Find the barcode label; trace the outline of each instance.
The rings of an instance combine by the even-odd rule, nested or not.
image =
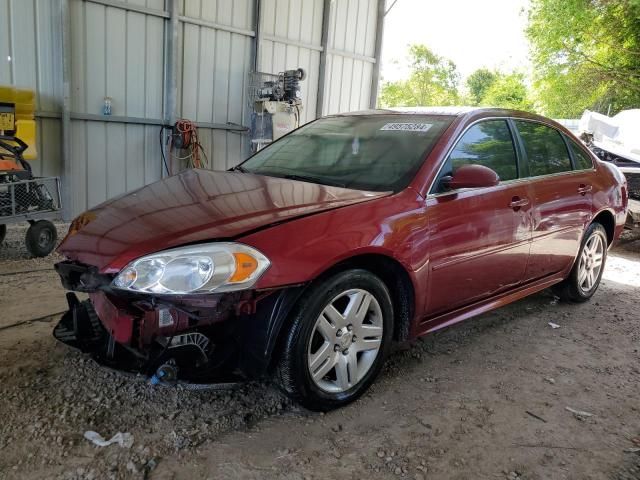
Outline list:
[[[432,126],[432,124],[424,123],[387,123],[379,130],[386,131],[402,131],[423,132],[427,132]]]

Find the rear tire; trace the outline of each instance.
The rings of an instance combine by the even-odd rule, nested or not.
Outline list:
[[[285,331],[275,372],[276,382],[288,396],[308,409],[316,411],[326,411],[340,407],[354,401],[365,392],[380,372],[391,343],[393,328],[393,309],[390,294],[385,284],[376,276],[366,270],[352,269],[335,275],[312,286],[293,311],[289,328]]]
[[[552,288],[555,294],[559,296],[562,300],[574,302],[587,302],[593,295],[599,286],[606,262],[608,244],[606,231],[600,223],[593,223],[587,228],[577,257],[569,277]]]
[[[0,245],[2,244],[6,236],[7,229],[6,225],[2,224],[0,224]]]
[[[25,241],[27,249],[32,256],[37,257],[46,257],[55,248],[57,240],[57,230],[52,222],[45,220],[41,220],[32,224],[26,232]]]

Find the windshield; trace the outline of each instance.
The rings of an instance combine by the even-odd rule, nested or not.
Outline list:
[[[255,154],[241,165],[243,171],[256,174],[280,177],[354,189],[376,191],[400,191],[408,185],[442,133],[452,123],[453,117],[418,115],[378,114],[366,116],[352,116],[323,118],[301,127]]]

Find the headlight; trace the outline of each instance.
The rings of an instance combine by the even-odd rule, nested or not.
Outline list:
[[[142,257],[130,263],[117,275],[112,284],[115,288],[147,293],[168,294],[207,293],[247,289],[254,285],[270,264],[269,260],[257,250],[245,245],[233,243],[216,242],[168,250]]]

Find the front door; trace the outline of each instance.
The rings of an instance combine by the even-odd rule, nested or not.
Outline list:
[[[430,250],[427,317],[432,317],[475,302],[518,285],[522,281],[529,255],[531,232],[530,208],[531,203],[528,183],[519,180],[519,169],[511,129],[505,119],[481,121],[468,129],[463,135],[447,158],[428,197],[426,212],[429,222],[429,246]],[[484,165],[497,172],[502,181],[494,187],[448,191],[439,183],[444,176],[452,175],[459,166],[472,163]]]

